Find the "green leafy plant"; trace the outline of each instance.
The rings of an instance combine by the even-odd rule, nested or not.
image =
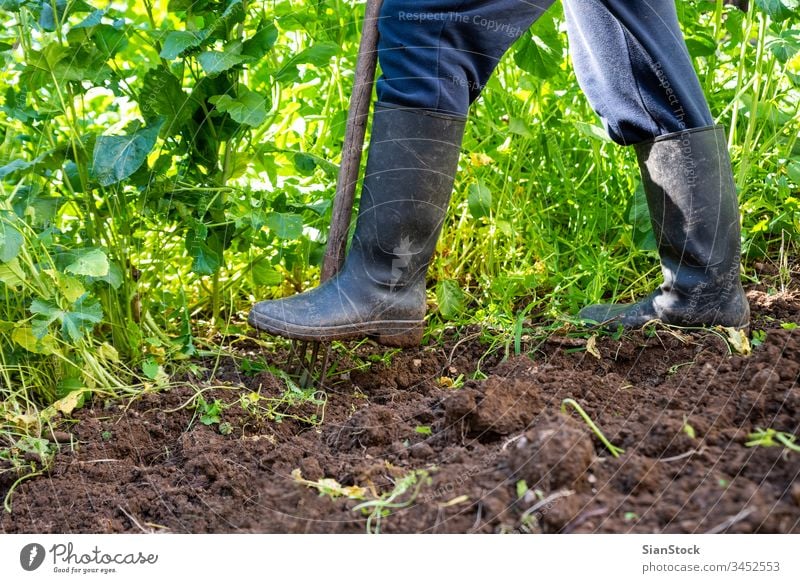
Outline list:
[[[562,401],[561,410],[562,413],[566,413],[567,406],[571,406],[579,414],[594,433],[603,444],[615,458],[619,457],[624,451],[624,449],[614,446],[605,436],[581,406],[573,399],[567,398]]]
[[[783,446],[795,452],[800,453],[800,444],[797,443],[797,437],[790,433],[780,432],[770,428],[765,429],[758,429],[748,435],[748,441],[744,444],[748,447],[770,447]]]
[[[220,424],[221,420],[221,415],[225,405],[221,400],[217,399],[210,403],[206,401],[202,395],[199,395],[196,400],[194,405],[198,413],[200,422],[204,425],[209,425]]]
[[[422,486],[429,481],[428,471],[423,470],[414,470],[409,472],[397,481],[393,489],[389,492],[376,499],[368,500],[357,505],[352,509],[367,514],[366,529],[368,533],[377,534],[381,532],[382,520],[389,516],[392,511],[412,505],[416,499]]]

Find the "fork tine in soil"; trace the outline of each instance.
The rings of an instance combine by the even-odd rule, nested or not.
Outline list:
[[[293,370],[294,361],[297,357],[297,353],[299,344],[299,341],[293,339],[290,342],[290,346],[288,354],[283,366],[285,370],[289,371]]]
[[[326,342],[325,349],[322,361],[320,373],[318,381],[318,387],[320,390],[324,389],[326,379],[328,371],[328,367],[330,362],[331,344]]]
[[[302,373],[305,366],[305,361],[309,343],[308,341],[298,341],[297,360],[297,364],[294,371],[290,372],[291,376],[299,377]]]
[[[304,360],[301,365],[303,370],[302,371],[299,380],[299,386],[304,389],[308,388],[313,385],[314,377],[314,370],[320,348],[320,342],[311,342],[311,355],[307,361]],[[304,358],[307,351],[307,348],[304,352]]]
[[[309,388],[316,383],[318,389],[323,389],[330,365],[331,344],[322,342],[295,340],[291,340],[288,356],[283,367],[291,377],[295,379],[299,387],[304,389]],[[319,367],[320,354],[323,356]]]

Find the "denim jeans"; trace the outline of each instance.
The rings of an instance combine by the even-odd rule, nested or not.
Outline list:
[[[613,140],[624,145],[641,143],[661,135],[713,124],[713,120],[689,56],[679,25],[673,0],[563,0],[572,59],[579,83]],[[378,99],[385,103],[464,116],[487,82],[503,54],[552,4],[555,0],[384,0],[379,25],[379,58],[382,74],[377,84]]]

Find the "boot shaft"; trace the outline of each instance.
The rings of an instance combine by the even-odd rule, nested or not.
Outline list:
[[[724,130],[721,126],[713,126],[662,136],[652,141],[635,146],[655,236],[661,257],[687,267],[707,271],[732,262],[736,263],[738,270],[740,239],[740,222],[737,197]]]
[[[356,226],[346,264],[346,270],[361,271],[369,284],[395,289],[423,281],[440,233],[451,195],[466,119],[423,110],[402,108],[378,103],[375,109],[367,165],[362,189]]]

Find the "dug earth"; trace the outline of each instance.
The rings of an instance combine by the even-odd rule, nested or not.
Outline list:
[[[753,316],[752,354],[737,354],[723,332],[654,328],[617,338],[599,335],[588,347],[586,335],[562,334],[525,341],[519,353],[481,343],[481,329],[449,330],[434,345],[388,353],[368,344],[343,355],[340,372],[324,392],[305,400],[265,367],[285,360],[282,350],[265,351],[261,344],[237,343],[234,357],[219,364],[215,378],[190,378],[184,386],[141,395],[129,403],[95,401],[75,413],[70,444],[63,445],[49,472],[19,485],[12,496],[13,511],[0,516],[0,531],[9,533],[160,532],[325,532],[484,533],[630,532],[703,533],[800,533],[800,454],[791,439],[800,432],[800,293],[748,289]],[[220,418],[200,423],[198,386],[206,403],[220,401]],[[574,408],[561,409],[566,398],[579,405],[618,457]],[[16,478],[2,471],[0,489],[7,491]],[[644,547],[643,554],[662,554],[660,547]],[[243,359],[264,365],[243,370]],[[210,372],[219,362],[197,362]]]

